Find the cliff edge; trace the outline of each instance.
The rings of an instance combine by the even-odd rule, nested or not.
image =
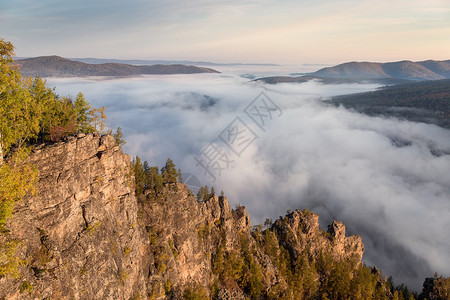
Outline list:
[[[71,137],[65,142],[35,148],[29,159],[39,171],[39,179],[34,196],[28,197],[16,205],[15,212],[9,223],[10,232],[20,241],[18,254],[25,259],[20,278],[12,279],[0,278],[0,297],[13,298],[27,298],[26,293],[19,293],[23,284],[32,286],[30,298],[77,299],[127,299],[138,289],[143,289],[144,275],[140,266],[142,259],[141,246],[143,242],[137,222],[137,203],[134,196],[133,181],[129,171],[130,159],[115,143],[113,136],[91,135]]]

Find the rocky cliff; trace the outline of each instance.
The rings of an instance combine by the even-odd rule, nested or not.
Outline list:
[[[39,169],[39,181],[36,187],[36,194],[18,203],[9,224],[12,234],[21,242],[18,255],[26,260],[19,279],[0,279],[0,297],[13,298],[30,298],[103,299],[128,299],[137,290],[145,290],[143,269],[141,268],[143,239],[137,221],[138,208],[133,189],[133,180],[129,172],[130,158],[114,145],[115,141],[111,136],[82,135],[78,138],[72,137],[68,141],[46,146],[36,147],[29,160]],[[30,296],[23,292],[23,286],[32,286]]]
[[[136,197],[129,156],[123,153],[111,136],[91,135],[80,135],[59,143],[35,147],[29,159],[39,171],[39,180],[35,193],[17,204],[13,215],[8,224],[11,233],[19,243],[16,256],[23,260],[18,278],[0,277],[0,299],[179,299],[183,297],[190,299],[244,299],[248,298],[297,299],[329,296],[333,298],[356,294],[361,300],[367,295],[377,294],[390,299],[392,294],[380,274],[363,266],[361,262],[364,246],[359,236],[346,237],[344,224],[334,221],[326,231],[319,228],[318,215],[308,211],[295,211],[271,224],[263,231],[261,227],[253,228],[245,208],[241,206],[231,209],[227,197],[212,195],[208,201],[199,202],[183,183],[168,184],[154,197]]]

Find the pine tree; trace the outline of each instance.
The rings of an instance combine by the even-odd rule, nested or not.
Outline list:
[[[123,135],[121,127],[118,127],[115,134],[113,134],[113,136],[115,140],[115,145],[118,146],[122,146],[127,143],[126,142],[123,138]]]
[[[148,188],[154,190],[154,192],[158,194],[163,188],[163,179],[161,175],[159,174],[158,167],[152,167],[148,168],[148,163],[144,161],[144,168],[146,175],[147,180],[146,180]],[[147,163],[147,167],[145,166]]]
[[[200,201],[207,201],[208,195],[208,186],[201,186],[198,191],[197,196],[197,200]]]
[[[86,101],[84,95],[80,92],[77,96],[74,103],[74,108],[76,113],[76,117],[77,129],[79,132],[88,133],[93,132],[94,128],[91,123],[93,119],[91,112],[91,108],[90,104]]]
[[[89,110],[89,116],[91,121],[90,121],[94,129],[92,130],[95,132],[103,132],[107,118],[105,111],[106,109],[104,105],[103,107],[99,108],[93,108]]]
[[[166,183],[177,183],[178,178],[180,175],[179,169],[178,171],[173,161],[169,158],[168,158],[165,165],[161,170],[163,181]]]
[[[146,176],[144,170],[143,165],[139,156],[136,156],[132,161],[131,165],[135,178],[135,190],[136,196],[142,195],[143,194],[145,190],[145,186]]]

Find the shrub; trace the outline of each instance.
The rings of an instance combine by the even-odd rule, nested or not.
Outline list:
[[[203,243],[209,236],[211,226],[210,225],[207,221],[205,224],[201,225],[200,224],[197,228],[198,237],[200,242]]]
[[[193,284],[188,286],[185,290],[183,294],[183,299],[188,300],[200,300],[209,299],[208,294],[206,288],[198,284]]]
[[[24,293],[22,292],[27,291],[31,296],[32,286],[28,281],[23,281],[20,287],[20,293]]]
[[[127,247],[125,247],[123,251],[124,257],[126,257],[130,254],[131,250],[131,248]]]
[[[23,149],[14,153],[8,163],[0,161],[0,277],[10,275],[15,277],[18,276],[17,269],[22,262],[15,254],[18,243],[9,236],[6,226],[8,218],[11,216],[16,202],[20,201],[27,193],[34,191],[34,186],[37,179],[37,170],[29,164],[23,164],[23,159],[29,154]]]
[[[168,280],[164,283],[164,288],[166,296],[169,296],[171,294],[172,290],[172,282],[170,279]]]

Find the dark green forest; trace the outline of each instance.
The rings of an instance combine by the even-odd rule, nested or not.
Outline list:
[[[425,81],[385,87],[376,91],[340,96],[335,97],[326,101],[337,106],[342,105],[347,108],[372,116],[378,116],[393,117],[412,121],[438,125],[444,128],[450,128],[450,79]]]

